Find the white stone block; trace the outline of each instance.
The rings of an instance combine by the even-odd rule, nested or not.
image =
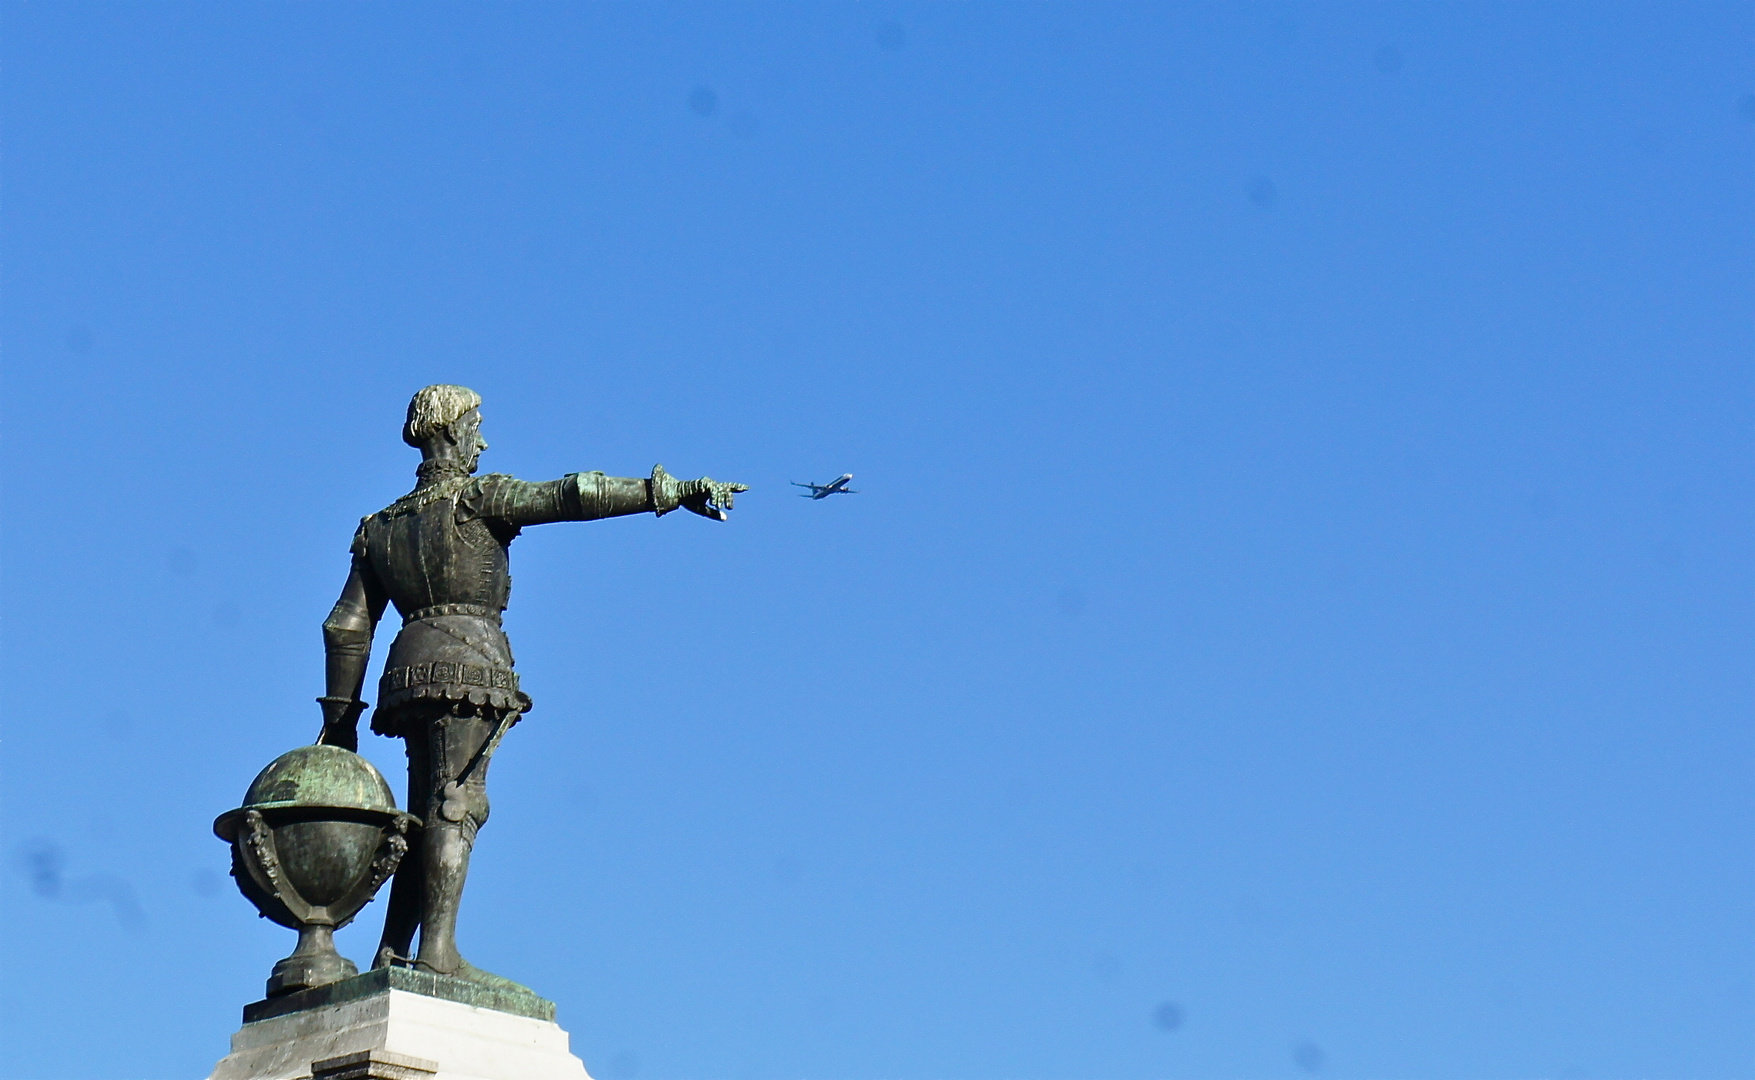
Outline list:
[[[232,1052],[217,1065],[209,1080],[310,1080],[313,1063],[362,1051],[379,1050],[438,1063],[434,1080],[590,1080],[581,1060],[570,1052],[569,1035],[556,1023],[390,988],[364,998],[316,1007],[246,1023],[232,1038]]]

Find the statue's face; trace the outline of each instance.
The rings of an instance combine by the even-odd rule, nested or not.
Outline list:
[[[466,463],[468,471],[472,473],[476,470],[481,455],[488,447],[480,432],[482,418],[479,408],[471,410],[457,421],[458,456]]]

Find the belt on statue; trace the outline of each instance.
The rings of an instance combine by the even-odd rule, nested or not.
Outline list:
[[[449,603],[428,606],[403,614],[404,625],[423,619],[442,616],[458,615],[485,618],[498,625],[501,621],[501,612],[485,605],[470,603]]]
[[[380,681],[380,694],[386,694],[420,686],[434,684],[505,690],[515,694],[519,691],[519,678],[515,672],[502,668],[458,662],[434,661],[385,670]]]

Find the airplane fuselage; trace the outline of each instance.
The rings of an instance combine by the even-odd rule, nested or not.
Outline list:
[[[857,493],[846,487],[853,477],[853,473],[844,474],[824,486],[812,483],[800,483],[794,482],[794,486],[807,487],[811,492],[803,497],[819,500],[833,494],[850,494]]]

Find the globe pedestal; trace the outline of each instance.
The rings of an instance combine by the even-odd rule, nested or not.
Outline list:
[[[244,1008],[244,1025],[232,1038],[231,1053],[218,1063],[209,1080],[437,1080],[590,1080],[583,1064],[570,1050],[568,1034],[554,1022],[554,1004],[532,994],[495,990],[461,980],[403,968],[385,968],[337,982],[260,1001]]]
[[[299,941],[294,953],[275,964],[266,988],[271,997],[344,980],[358,974],[356,965],[336,952],[333,939],[333,929],[327,925],[313,924],[301,927]]]

